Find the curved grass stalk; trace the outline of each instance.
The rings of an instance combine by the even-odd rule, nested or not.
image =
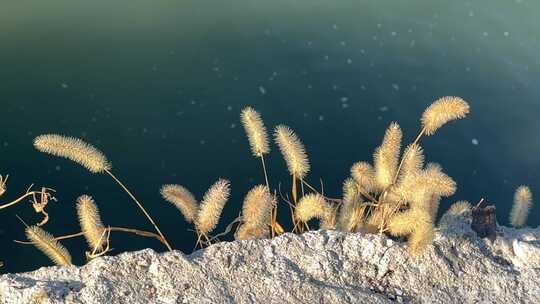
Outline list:
[[[150,232],[136,229],[121,227],[108,227],[103,230],[114,232],[122,232],[129,233],[144,237],[155,238],[164,245],[165,243],[161,236],[155,233]],[[74,238],[84,236],[84,232],[78,232],[76,233],[60,236],[54,238],[56,241]],[[27,245],[28,244],[33,244],[33,242],[14,240],[15,243]]]
[[[125,185],[109,170],[105,170],[105,171],[130,197],[137,205],[153,226],[161,238],[163,242],[162,243],[167,247],[169,251],[170,251],[174,250],[172,248],[159,228],[152,218],[145,209],[142,205]]]

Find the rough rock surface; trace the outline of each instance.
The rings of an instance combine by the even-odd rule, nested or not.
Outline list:
[[[349,234],[333,231],[317,231],[300,235],[286,234],[276,239],[220,243],[187,256],[178,251],[160,254],[148,249],[97,259],[82,267],[50,267],[27,273],[0,276],[0,303],[388,303],[392,302],[435,303],[540,303],[540,228],[517,230],[499,226],[496,241],[478,238],[470,228],[470,219],[460,216],[444,216],[433,245],[420,257],[413,259],[406,250],[406,244],[394,241],[384,236],[364,234]]]

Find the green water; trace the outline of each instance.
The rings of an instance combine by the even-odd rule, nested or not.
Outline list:
[[[93,175],[73,163],[34,151],[31,139],[42,133],[60,133],[80,137],[98,146],[112,160],[115,171],[144,203],[174,247],[190,253],[196,240],[177,210],[160,199],[158,188],[165,183],[182,183],[200,198],[206,189],[221,176],[232,181],[232,193],[217,231],[221,231],[238,215],[244,194],[253,186],[263,182],[259,162],[252,157],[238,118],[241,108],[250,104],[261,112],[269,129],[282,122],[295,129],[305,144],[312,164],[311,183],[316,185],[322,177],[327,195],[339,198],[341,185],[354,161],[369,160],[390,121],[399,121],[409,142],[417,134],[421,112],[432,100],[445,95],[458,95],[471,103],[472,113],[466,120],[451,123],[423,142],[428,161],[439,162],[460,185],[457,194],[443,202],[441,213],[452,201],[465,199],[475,203],[483,197],[497,206],[499,223],[506,224],[514,190],[521,184],[530,184],[533,193],[540,193],[540,120],[540,69],[538,53],[540,46],[540,5],[534,1],[273,1],[2,1],[0,15],[0,174],[10,174],[8,189],[1,202],[14,198],[32,183],[56,188],[58,201],[47,206],[52,220],[44,228],[56,235],[78,232],[74,200],[82,193],[94,195],[106,224],[152,230],[133,203],[107,176]],[[1,272],[29,271],[51,262],[33,247],[14,244],[12,239],[24,239],[24,228],[15,215],[32,224],[39,220],[27,203],[0,212],[0,258],[5,264]],[[164,250],[156,241],[121,235],[113,235],[114,253],[148,247]],[[282,159],[274,146],[268,160],[271,184],[290,184]],[[84,239],[64,241],[78,264],[83,263]],[[534,207],[528,223],[532,226],[540,225],[540,208]],[[288,214],[283,206],[281,214],[284,222]]]

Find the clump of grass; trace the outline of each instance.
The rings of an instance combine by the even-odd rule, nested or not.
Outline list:
[[[423,150],[419,143],[422,135],[433,135],[435,131],[448,122],[465,117],[469,110],[469,106],[463,99],[456,97],[444,97],[437,100],[424,111],[421,119],[422,129],[416,138],[405,150],[401,156],[402,132],[398,124],[393,121],[387,129],[381,145],[374,152],[374,167],[365,162],[355,163],[351,169],[351,174],[355,182],[360,197],[355,199],[357,203],[365,208],[360,211],[352,211],[350,203],[344,200],[341,210],[340,218],[344,219],[339,226],[342,230],[351,231],[351,221],[357,226],[363,226],[367,232],[385,232],[395,236],[408,237],[410,251],[417,256],[433,239],[433,228],[441,198],[450,196],[454,194],[457,186],[453,179],[444,173],[439,165],[435,164],[424,165],[425,159]],[[346,213],[350,213],[349,218]]]
[[[107,173],[130,197],[136,204],[153,226],[164,241],[168,249],[172,251],[172,248],[153,219],[139,201],[132,193],[112,172],[112,166],[104,154],[100,150],[78,138],[64,136],[56,134],[46,134],[35,137],[34,144],[35,148],[40,151],[46,153],[56,156],[68,159],[84,167],[93,173]]]
[[[514,196],[514,203],[510,215],[510,222],[512,226],[517,227],[522,227],[525,225],[530,209],[532,205],[532,194],[530,188],[527,186],[521,186],[516,189]]]
[[[342,200],[326,198],[322,189],[320,193],[304,181],[310,170],[310,163],[304,146],[294,131],[285,125],[275,127],[274,137],[292,178],[292,203],[282,195],[283,200],[289,203],[294,226],[293,231],[300,233],[309,228],[307,222],[318,218],[321,229],[338,229],[349,232],[387,233],[393,236],[407,238],[410,253],[418,256],[433,240],[435,223],[441,199],[453,195],[457,187],[455,181],[445,173],[440,165],[432,163],[425,164],[425,154],[420,142],[423,136],[430,136],[448,122],[463,118],[469,113],[469,106],[461,97],[441,97],[431,104],[421,116],[421,131],[402,153],[403,132],[397,122],[393,122],[388,126],[380,146],[376,148],[373,157],[373,165],[365,161],[356,162],[350,170],[351,176],[344,182]],[[140,203],[126,187],[111,173],[112,165],[102,152],[80,139],[53,134],[38,136],[33,143],[39,151],[69,159],[83,166],[93,173],[108,173],[134,201],[153,225],[158,234],[121,227],[105,227],[100,218],[98,208],[91,197],[84,195],[77,200],[77,207],[82,233],[55,238],[38,227],[27,227],[27,236],[35,245],[59,265],[71,265],[71,258],[65,248],[59,244],[57,240],[84,235],[92,251],[90,258],[108,251],[110,231],[122,231],[156,238],[171,248],[157,226]],[[266,184],[256,186],[249,191],[245,198],[242,210],[241,224],[235,232],[235,239],[265,238],[284,230],[276,221],[277,194],[271,194],[264,156],[271,152],[266,128],[259,113],[250,107],[245,107],[240,115],[253,155],[261,160]],[[198,239],[197,245],[206,246],[218,237],[209,237],[217,226],[224,207],[230,196],[230,181],[220,179],[207,190],[200,204],[191,192],[181,185],[165,184],[160,190],[161,196],[176,207],[188,222],[194,224]],[[513,226],[520,227],[524,225],[532,203],[532,195],[528,187],[522,186],[516,192],[510,220]],[[469,202],[461,201],[451,206],[447,213],[454,214],[463,214],[471,209]],[[0,197],[5,191],[7,178],[0,177]],[[298,197],[297,184],[300,180],[302,196]],[[314,193],[304,193],[305,184]],[[35,197],[41,191],[24,195]],[[231,224],[225,233],[230,231]]]
[[[57,265],[61,266],[65,266],[72,265],[72,259],[70,254],[65,247],[55,240],[53,236],[44,230],[36,226],[31,226],[26,228],[26,234],[28,239],[41,251],[48,257]]]

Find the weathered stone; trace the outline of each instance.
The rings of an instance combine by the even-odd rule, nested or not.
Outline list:
[[[487,237],[493,240],[496,236],[497,221],[496,218],[496,208],[493,204],[484,208],[479,206],[472,207],[472,223],[471,228],[476,232],[478,236],[483,238]]]
[[[99,258],[82,267],[47,267],[29,273],[7,274],[0,277],[0,303],[392,303],[537,303],[540,298],[540,229],[517,229],[498,227],[495,241],[479,238],[470,228],[470,218],[452,215],[443,217],[433,245],[420,257],[409,256],[404,243],[398,243],[384,236],[369,234],[350,234],[333,231],[318,231],[299,235],[287,234],[273,239],[220,243],[187,256],[178,251],[163,253],[146,250]]]

